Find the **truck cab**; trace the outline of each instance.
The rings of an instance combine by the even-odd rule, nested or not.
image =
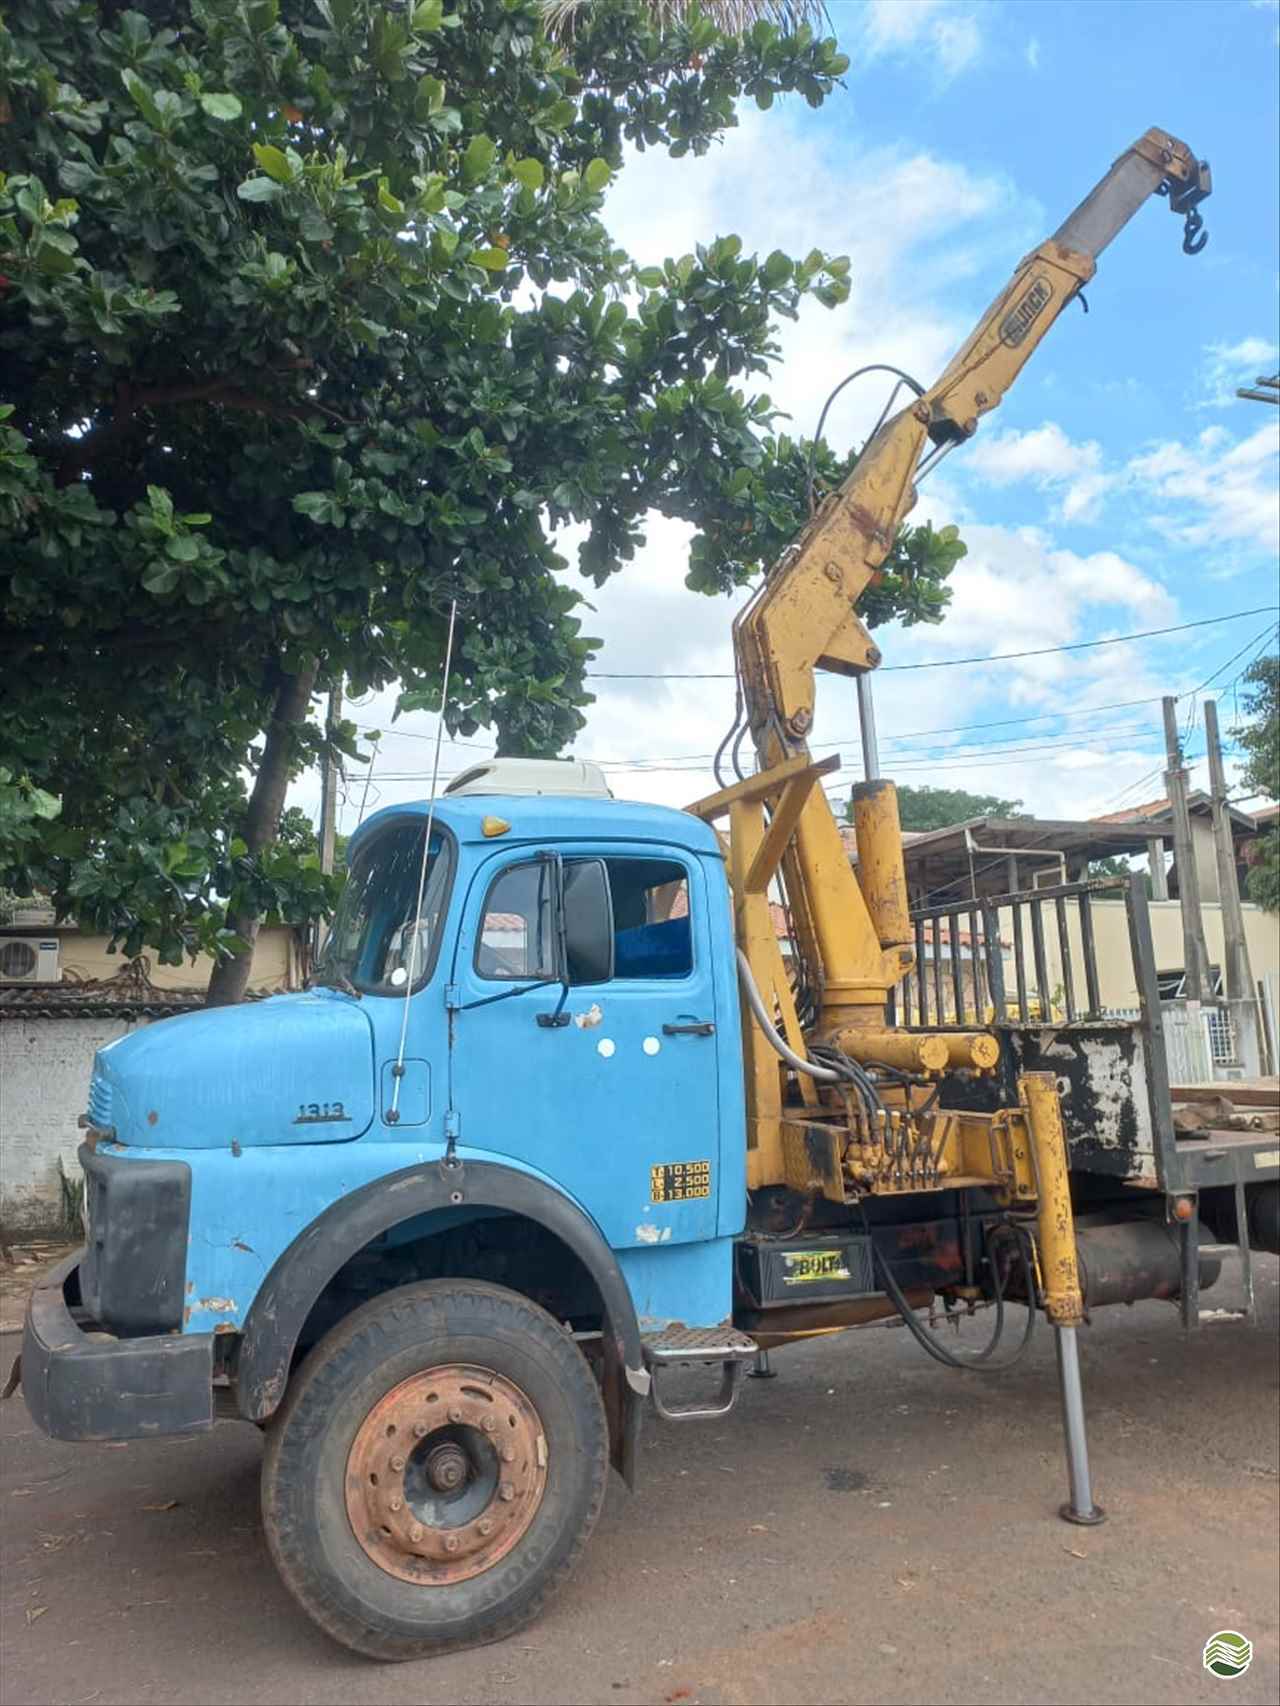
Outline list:
[[[104,1439],[202,1431],[222,1412],[262,1424],[277,1438],[310,1355],[371,1304],[461,1285],[536,1311],[541,1332],[582,1366],[577,1406],[614,1464],[630,1477],[652,1346],[669,1333],[694,1334],[708,1356],[742,1357],[742,1335],[732,1334],[734,1244],[747,1212],[744,1093],[731,907],[721,844],[713,830],[688,813],[618,801],[582,768],[502,762],[436,801],[383,810],[352,837],[345,893],[309,990],[163,1021],[103,1049],[95,1060],[81,1158],[86,1175],[87,1248],[35,1296],[23,1351],[23,1388],[37,1421],[56,1438]],[[446,1424],[436,1457],[479,1500],[487,1462],[484,1418]],[[520,1446],[545,1457],[552,1424],[529,1395],[539,1372],[511,1382]],[[372,1559],[397,1582],[433,1564],[378,1524]],[[490,1542],[471,1517],[456,1533],[442,1516],[440,1563],[483,1559]],[[584,1454],[571,1422],[561,1452]],[[538,1415],[525,1428],[516,1390]]]

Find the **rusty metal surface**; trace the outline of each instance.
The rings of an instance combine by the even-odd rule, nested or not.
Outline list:
[[[1176,1229],[1155,1217],[1141,1221],[1099,1222],[1076,1226],[1076,1246],[1084,1304],[1088,1310],[1115,1303],[1131,1303],[1151,1298],[1172,1299],[1181,1293],[1181,1247]],[[1199,1289],[1204,1292],[1217,1282],[1223,1265],[1219,1256],[1201,1251],[1199,1259]],[[1200,1244],[1212,1243],[1212,1235],[1202,1230]]]
[[[417,1373],[387,1393],[371,1410],[353,1440],[347,1463],[346,1507],[354,1536],[375,1564],[400,1580],[426,1585],[450,1585],[473,1578],[494,1565],[520,1541],[534,1519],[546,1489],[548,1452],[538,1412],[516,1384],[488,1369],[458,1363]]]

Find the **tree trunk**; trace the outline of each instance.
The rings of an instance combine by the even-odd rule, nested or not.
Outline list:
[[[242,837],[251,855],[257,855],[276,839],[289,781],[293,728],[305,718],[317,672],[314,663],[296,675],[285,677],[276,698],[260,764],[253,787]],[[258,916],[231,912],[227,925],[248,944],[248,951],[217,963],[211,975],[206,996],[206,1006],[234,1004],[243,999],[251,971],[253,951],[261,920]]]

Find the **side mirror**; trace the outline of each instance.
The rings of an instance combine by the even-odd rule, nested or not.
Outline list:
[[[575,985],[609,981],[614,972],[614,930],[611,897],[607,872],[603,859],[586,859],[566,862],[563,867],[562,908],[565,973],[568,983]]]

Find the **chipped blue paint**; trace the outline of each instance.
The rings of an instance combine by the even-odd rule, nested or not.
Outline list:
[[[743,1086],[731,914],[720,849],[711,829],[687,814],[621,802],[539,797],[445,799],[436,806],[440,828],[454,839],[455,869],[433,975],[411,999],[400,1123],[386,1120],[404,998],[316,991],[165,1020],[99,1051],[90,1100],[95,1124],[113,1127],[118,1141],[99,1145],[105,1155],[187,1161],[193,1174],[185,1323],[190,1332],[241,1326],[273,1262],[319,1215],[346,1194],[411,1165],[438,1161],[454,1129],[462,1158],[501,1160],[551,1184],[585,1211],[617,1253],[643,1321],[712,1326],[731,1313],[732,1236],[743,1229],[746,1199]],[[569,1011],[592,1022],[547,1029],[535,1020],[559,998],[557,989],[529,990],[488,1006],[459,1010],[496,990],[473,970],[473,953],[488,885],[501,867],[546,847],[567,855],[663,857],[683,863],[690,884],[694,965],[688,978],[621,978],[575,990]],[[711,1162],[709,1197],[652,1202],[651,1169],[665,1162]],[[388,823],[426,811],[415,806],[379,812],[352,839],[353,857]],[[713,1037],[665,1036],[663,1024],[712,1017]],[[481,835],[481,820],[498,810],[513,826],[498,843]]]

